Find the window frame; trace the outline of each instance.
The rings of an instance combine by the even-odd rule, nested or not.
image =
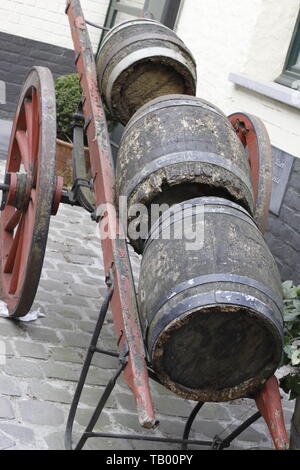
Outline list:
[[[300,54],[300,11],[299,11],[292,37],[287,54],[282,73],[280,75],[275,81],[275,82],[294,89],[300,89],[300,66],[294,66],[299,58]],[[295,82],[297,82],[296,87]]]
[[[165,4],[160,18],[155,18],[163,24],[171,29],[174,29],[182,3],[182,0],[164,0]],[[144,9],[144,13],[145,17],[152,17],[150,7],[151,9],[151,0],[145,0]]]
[[[108,7],[104,24],[104,27],[109,29],[113,27],[115,23],[116,17],[118,12],[122,12],[134,16],[139,17],[152,18],[150,7],[150,0],[145,0],[143,8],[132,7],[129,5],[125,5],[120,2],[123,0],[110,0]],[[165,2],[161,17],[158,20],[165,25],[171,29],[175,27],[179,12],[183,0],[160,0]],[[106,30],[103,30],[99,42],[98,49],[97,53],[106,34]]]

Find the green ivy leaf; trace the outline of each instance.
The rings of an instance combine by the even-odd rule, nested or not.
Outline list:
[[[285,312],[284,315],[284,321],[291,322],[289,321],[293,321],[299,316],[300,318],[300,312],[297,312],[297,311],[293,313]]]
[[[292,281],[285,281],[282,285],[284,299],[293,299],[297,297],[297,293],[298,289],[296,286],[294,286]]]
[[[294,350],[291,345],[287,344],[289,345],[284,346],[283,351],[284,349],[284,352],[289,359],[293,358],[292,357],[292,353],[293,355]]]
[[[299,315],[300,315],[300,301],[299,299],[295,299],[294,301],[293,299],[293,305],[296,310],[297,310]]]
[[[284,392],[286,393],[290,393],[289,398],[291,400],[295,399],[296,397],[300,396],[300,375],[287,375],[280,380],[280,385]]]
[[[293,399],[300,396],[300,286],[294,286],[292,281],[285,281],[282,285],[284,300],[284,310],[283,314],[284,324],[284,344],[282,360],[282,365],[293,366],[294,372],[280,380],[280,386],[285,392],[290,394],[289,399]]]
[[[291,356],[291,362],[293,366],[300,364],[300,349],[296,349],[296,351],[295,349]]]

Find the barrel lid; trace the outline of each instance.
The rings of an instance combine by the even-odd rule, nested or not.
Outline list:
[[[282,323],[274,313],[277,309],[274,304],[267,305],[256,297],[243,292],[217,290],[199,294],[186,298],[177,304],[166,313],[160,312],[155,318],[149,328],[146,341],[153,368],[162,382],[174,392],[186,398],[201,401],[221,401],[239,398],[255,391],[259,383],[263,383],[277,368],[282,354],[283,338],[283,332]],[[218,377],[218,370],[224,367],[226,371],[223,384],[218,382],[215,377],[210,378],[211,383],[202,382],[201,378],[206,376],[204,369],[215,372]],[[253,345],[258,337],[263,347],[260,355],[256,357],[256,365],[253,356]],[[188,382],[182,377],[190,377],[184,373],[190,368],[187,360],[192,359],[193,377],[197,377],[196,381]],[[238,372],[237,383],[227,383],[234,363]],[[230,328],[219,329],[221,324],[228,326],[229,314],[231,319]],[[201,344],[203,330],[208,343]],[[222,341],[230,347],[226,350],[222,345]],[[237,341],[232,349],[233,337]],[[244,324],[243,333],[239,329]],[[252,367],[247,367],[247,360]],[[196,350],[191,349],[196,345]],[[225,362],[219,363],[224,358]],[[216,354],[219,350],[220,356]]]

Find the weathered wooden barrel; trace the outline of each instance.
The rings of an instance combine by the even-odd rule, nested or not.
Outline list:
[[[113,28],[106,36],[101,46],[97,59],[97,69],[99,86],[107,106],[110,110],[123,124],[127,123],[132,115],[145,103],[159,96],[175,93],[181,93],[195,95],[196,89],[196,66],[195,61],[191,53],[173,31],[157,21],[144,19],[137,19],[122,23]]]
[[[133,220],[131,207],[138,203],[142,203],[148,207],[152,204],[170,204],[178,203],[197,196],[213,195],[230,199],[240,204],[252,213],[254,205],[250,169],[245,150],[228,119],[218,108],[202,99],[184,95],[169,95],[152,101],[144,106],[135,114],[126,127],[120,145],[116,171],[117,191],[119,196],[125,196],[128,200],[128,222]],[[140,242],[134,241],[133,245],[138,252],[142,250]]]
[[[143,254],[140,276],[138,296],[142,328],[153,369],[163,384],[175,393],[188,399],[202,401],[225,401],[247,396],[259,390],[267,379],[271,377],[281,361],[283,338],[282,305],[281,284],[277,266],[257,226],[247,211],[236,204],[222,198],[207,197],[191,200],[175,206],[165,213],[153,226]],[[191,232],[197,233],[199,238],[197,248],[191,249]],[[174,236],[174,229],[177,233],[181,226],[184,234],[190,233],[182,238]],[[201,229],[204,234],[201,246]]]

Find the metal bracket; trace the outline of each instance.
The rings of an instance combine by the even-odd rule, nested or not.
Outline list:
[[[73,121],[71,122],[71,126],[74,130],[74,127],[79,127],[84,128],[85,122],[84,116],[82,112],[82,104],[80,103],[77,110],[73,115]]]
[[[93,115],[89,114],[87,120],[85,122],[84,127],[84,131],[85,133],[87,129],[92,120],[92,116]]]
[[[77,198],[79,190],[83,187],[87,188],[91,190],[93,189],[93,187],[91,183],[88,179],[79,177],[74,180],[74,182],[72,188],[69,192],[69,197],[70,201],[76,203],[78,199]]]
[[[119,357],[119,361],[121,365],[126,365],[128,361],[129,351],[129,346],[127,342],[128,341],[125,341],[122,346],[122,348]]]
[[[214,450],[221,450],[222,448],[222,443],[223,443],[222,439],[218,436],[216,435],[214,438],[213,442],[212,443],[211,449]]]

